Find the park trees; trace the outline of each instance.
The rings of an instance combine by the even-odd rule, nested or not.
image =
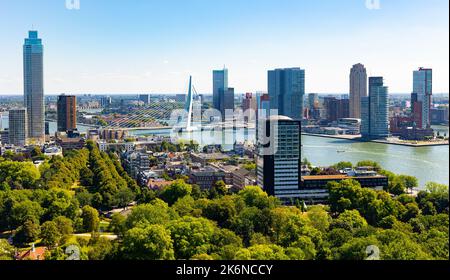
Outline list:
[[[353,164],[351,162],[347,162],[343,161],[338,163],[334,165],[333,164],[333,168],[335,168],[337,170],[342,170],[348,168],[353,168]]]
[[[359,229],[366,227],[368,225],[367,222],[360,214],[357,210],[345,210],[344,212],[340,214],[337,218],[333,220],[331,226],[333,229],[337,228],[341,228],[346,230],[350,232],[354,232]]]
[[[374,245],[380,248],[380,259],[448,259],[448,187],[430,182],[415,198],[403,192],[416,184],[414,178],[381,171],[398,184],[399,193],[390,188],[383,192],[361,187],[358,182],[350,180],[329,184],[329,206],[304,206],[299,202],[296,207],[282,205],[279,199],[270,196],[258,186],[247,187],[237,193],[227,192],[224,182],[218,182],[213,192],[203,191],[197,186],[191,186],[184,180],[180,180],[159,192],[137,187],[136,182],[127,175],[115,153],[108,154],[100,152],[94,143],[88,143],[88,149],[68,153],[66,157],[48,160],[39,167],[40,176],[30,186],[18,188],[12,187],[4,179],[0,192],[0,231],[10,231],[15,233],[13,240],[18,246],[30,246],[31,242],[41,241],[43,245],[51,247],[50,259],[65,259],[64,250],[69,245],[75,244],[81,248],[81,258],[94,260],[117,259],[185,259],[220,260],[243,259],[247,260],[290,259],[298,260],[321,259],[340,259],[351,260],[368,258],[367,246]],[[137,204],[124,213],[113,214],[108,230],[118,235],[115,241],[100,238],[98,231],[101,210],[127,206],[136,196]],[[79,232],[93,232],[91,238],[71,236],[74,231]],[[58,168],[71,174],[56,174]],[[349,166],[349,163],[340,163],[335,168]],[[7,247],[0,239],[0,249]],[[8,162],[8,159],[0,159],[0,163]],[[10,178],[21,177],[11,173]],[[370,162],[359,165],[376,165]],[[3,251],[10,252],[10,246]]]
[[[50,189],[46,194],[42,203],[43,208],[46,210],[44,215],[46,220],[51,220],[59,216],[64,216],[73,219],[78,215],[79,205],[78,200],[74,197],[70,191],[63,189]]]
[[[125,259],[140,260],[169,260],[174,259],[174,255],[173,242],[169,231],[163,225],[151,225],[147,224],[142,226],[136,227],[129,230],[125,233],[123,240],[123,250],[122,252]]]
[[[24,189],[34,188],[38,179],[40,178],[40,174],[38,169],[34,166],[32,162],[19,162],[6,160],[0,162],[0,190],[17,189]]]
[[[419,205],[421,209],[427,208],[431,208],[428,202],[432,203],[437,213],[449,213],[449,188],[445,185],[432,182],[426,183],[426,190],[419,192],[416,200]],[[432,210],[429,211],[433,212]]]
[[[28,243],[30,243],[36,241],[39,237],[40,231],[40,227],[38,223],[34,221],[30,220],[26,220],[22,225],[18,227],[14,236],[13,240],[15,244],[22,245]]]
[[[310,225],[324,233],[329,229],[330,223],[332,219],[331,218],[327,211],[321,206],[313,206],[308,209],[307,214],[308,219]]]
[[[244,248],[238,251],[235,256],[235,260],[289,260],[289,257],[285,253],[284,248],[277,245],[272,244],[268,245],[255,245],[248,248]]]
[[[209,198],[212,199],[221,197],[227,194],[228,190],[224,181],[221,180],[216,182],[215,183],[209,192]]]
[[[15,249],[12,245],[10,245],[6,239],[0,239],[0,261],[11,260],[13,260],[14,259]]]
[[[109,231],[113,232],[114,233],[120,237],[124,237],[123,236],[127,230],[126,224],[126,217],[123,215],[119,213],[115,213],[112,217],[109,226]]]
[[[82,216],[81,214],[82,222],[82,227],[85,232],[94,232],[98,231],[99,224],[100,222],[99,215],[98,211],[94,208],[90,206],[84,206],[82,209]]]
[[[172,205],[179,199],[191,194],[192,191],[192,187],[184,181],[182,180],[178,180],[166,187],[160,192],[159,197],[166,202],[171,206]]]
[[[140,195],[140,190],[136,182],[129,177],[123,169],[118,161],[117,157],[113,154],[109,155],[100,151],[94,143],[88,141],[89,158],[88,163],[93,175],[87,171],[83,171],[84,176],[83,181],[89,183],[92,181],[91,191],[94,195],[91,202],[93,205],[102,209],[111,209],[117,206],[125,207],[138,195]]]
[[[237,213],[233,198],[230,196],[225,196],[227,197],[222,197],[218,199],[212,200],[209,202],[203,211],[203,216],[209,219],[217,222],[220,227],[230,227],[232,220],[236,215]]]
[[[379,163],[369,160],[366,160],[358,162],[356,166],[359,167],[371,167],[375,169],[377,171],[381,170],[381,165]]]
[[[41,227],[40,238],[41,236],[42,242],[43,244],[49,247],[53,247],[57,245],[59,242],[62,236],[61,232],[60,232],[56,223],[52,221],[48,221],[44,223],[43,223]]]
[[[135,194],[131,189],[127,188],[120,188],[116,194],[115,193],[114,199],[118,207],[124,208],[128,206],[135,198]]]
[[[70,189],[80,178],[80,170],[86,167],[89,154],[88,149],[80,149],[82,150],[71,151],[66,154],[64,158],[58,157],[53,157],[48,163],[41,171],[42,176],[41,177],[40,183],[44,188],[48,189],[57,188]]]
[[[108,239],[103,237],[95,236],[89,240],[87,256],[89,260],[105,260],[112,259],[115,255],[117,247]]]
[[[243,243],[241,238],[232,231],[227,229],[221,229],[217,228],[215,233],[213,235],[211,242],[212,246],[211,251],[215,253],[220,256],[220,259],[227,260],[233,259],[235,254],[239,249],[243,247]]]
[[[28,200],[23,201],[14,203],[11,209],[10,224],[13,228],[23,225],[27,221],[31,221],[37,224],[39,224],[40,219],[44,212],[44,211],[39,203],[34,201]]]
[[[344,180],[339,183],[335,182],[331,182],[328,184],[329,192],[329,199],[331,212],[335,214],[339,214],[347,210],[358,210],[362,217],[366,219],[369,224],[376,225],[385,217],[392,215],[397,218],[400,218],[407,209],[398,200],[394,200],[388,193],[381,191],[377,191],[367,188],[362,188],[358,182],[351,180]]]
[[[272,215],[271,210],[267,209],[262,210],[258,208],[253,206],[254,207],[244,207],[232,221],[231,228],[236,233],[243,239],[245,245],[249,245],[254,233],[260,233],[266,235],[268,235],[271,224],[271,219]]]
[[[211,249],[211,241],[216,229],[214,223],[204,218],[184,217],[170,222],[167,227],[171,235],[174,242],[174,248],[176,259],[190,259],[193,255],[208,253]]]
[[[243,200],[248,207],[255,207],[259,209],[269,208],[271,209],[281,205],[281,203],[277,198],[273,197],[269,197],[267,193],[263,191],[260,187],[256,186],[248,186],[238,193],[238,194]]]
[[[182,198],[178,199],[176,203],[174,204],[172,208],[181,216],[189,216],[187,215],[195,216],[194,213],[194,209],[195,199],[191,196],[185,196]]]
[[[68,218],[63,216],[60,216],[53,219],[53,220],[55,223],[59,233],[64,237],[69,235],[73,233],[74,232],[72,220]]]
[[[169,208],[168,204],[161,200],[157,199],[152,202],[153,203],[140,205],[132,209],[125,222],[126,228],[130,229],[144,223],[153,224],[167,224],[169,221],[177,216],[176,212],[173,209]]]

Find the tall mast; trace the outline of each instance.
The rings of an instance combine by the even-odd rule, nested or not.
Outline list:
[[[189,88],[188,93],[186,106],[185,110],[187,111],[187,119],[186,128],[188,129],[192,127],[192,116],[193,104],[192,85],[192,76],[190,76],[189,81]]]

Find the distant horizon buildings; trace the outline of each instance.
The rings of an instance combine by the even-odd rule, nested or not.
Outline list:
[[[266,118],[270,116],[270,97],[267,93],[263,93],[259,96],[258,107],[257,116],[257,120]]]
[[[23,63],[24,85],[24,105],[27,110],[27,132],[29,138],[33,138],[39,141],[43,140],[45,136],[45,126],[44,122],[45,116],[44,100],[43,59],[43,50],[42,39],[38,38],[38,31],[29,31],[28,38],[26,38],[23,47]]]
[[[103,96],[102,98],[101,96],[100,103],[102,108],[106,108],[110,106],[112,103],[112,98],[109,96]]]
[[[305,93],[305,70],[298,68],[284,68],[282,69],[268,70],[268,93],[270,97],[270,103],[271,109],[278,110],[278,114],[298,120],[303,120],[303,100]]]
[[[361,100],[363,97],[367,97],[367,73],[366,69],[363,64],[358,63],[352,66],[350,73],[350,86],[349,97],[350,101],[349,108],[349,118],[356,118],[361,119]]]
[[[345,118],[350,118],[349,107],[350,109],[349,100],[350,99],[339,99],[333,96],[333,97],[328,96],[324,98],[324,105],[326,112],[326,118],[328,122],[336,122],[340,119]]]
[[[140,94],[139,97],[139,101],[143,102],[145,106],[146,105],[149,105],[151,102],[151,95],[149,94]]]
[[[234,105],[235,93],[234,88],[229,87],[226,89],[220,89],[219,92],[220,107],[219,110],[221,114],[223,122],[224,121],[228,121],[233,120],[234,110],[235,109]]]
[[[27,142],[28,130],[28,125],[27,108],[16,108],[18,109],[13,109],[9,111],[9,127],[8,131],[9,135],[9,144],[17,146],[25,146]]]
[[[244,120],[247,122],[252,121],[256,119],[256,112],[258,109],[256,94],[248,93],[246,93],[244,98],[242,102],[242,109],[244,114],[248,112],[248,115],[244,115]]]
[[[389,102],[388,87],[384,85],[383,77],[369,77],[369,95],[362,98],[361,107],[361,133],[363,138],[368,139],[372,139],[385,138],[389,136]]]
[[[313,119],[317,119],[320,117],[320,113],[319,108],[320,107],[319,96],[317,93],[309,93],[308,96],[308,116]]]
[[[424,129],[431,127],[431,118],[432,96],[433,92],[432,83],[432,69],[428,68],[421,68],[413,72],[413,89],[411,101],[413,117],[416,122],[417,127]]]
[[[76,100],[76,96],[70,95],[63,95],[58,96],[57,105],[57,132],[64,132],[76,130],[77,126],[77,121]]]

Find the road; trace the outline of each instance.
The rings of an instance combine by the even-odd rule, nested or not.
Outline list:
[[[115,240],[119,237],[117,235],[111,234],[100,234],[100,237],[106,238],[110,240]],[[86,233],[84,234],[74,234],[74,236],[79,237],[86,237],[90,238],[91,236],[91,234],[90,233]]]

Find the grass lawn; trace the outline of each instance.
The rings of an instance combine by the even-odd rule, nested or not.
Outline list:
[[[103,221],[100,221],[99,230],[102,233],[107,232],[108,230],[108,229],[110,222],[105,220],[101,220]]]

